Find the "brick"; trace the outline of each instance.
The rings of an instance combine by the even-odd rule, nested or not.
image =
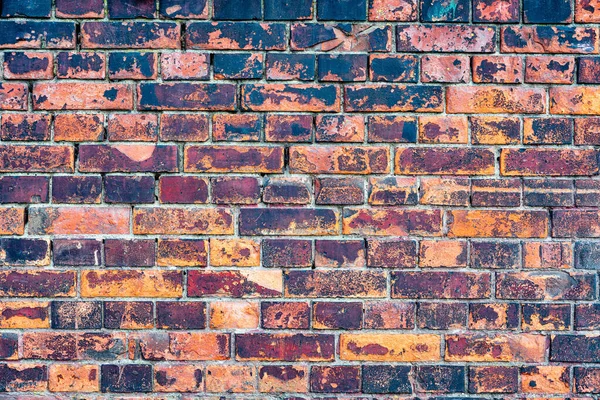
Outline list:
[[[84,144],[79,147],[79,170],[83,172],[172,172],[177,171],[177,147],[173,145],[129,144]]]
[[[311,54],[300,54],[268,53],[266,57],[266,77],[268,80],[283,81],[295,80],[310,81],[314,79],[316,74],[315,64],[316,56]],[[279,0],[270,0],[273,1],[281,1]]]
[[[8,271],[9,270],[0,272],[0,295],[7,297],[75,297],[75,275],[74,271],[47,271],[25,270],[18,270]]]
[[[384,178],[370,178],[369,181],[370,191],[368,201],[370,205],[412,205],[417,204],[418,198],[418,187],[416,178],[382,177]]]
[[[522,58],[511,56],[474,56],[472,59],[473,82],[478,83],[522,83],[524,79],[523,74]]]
[[[362,204],[364,201],[364,183],[362,179],[358,178],[319,178],[314,181],[315,203],[321,205],[338,204],[343,205]]]
[[[523,244],[523,266],[526,268],[546,268],[561,269],[570,268],[572,264],[573,253],[571,249],[571,244],[567,242],[527,242]]]
[[[376,82],[417,82],[418,72],[418,60],[415,56],[405,55],[384,55],[374,54],[369,56],[369,80]]]
[[[221,297],[244,298],[261,297],[259,298],[280,297],[283,291],[282,284],[282,272],[279,270],[273,270],[267,271],[263,270],[235,271],[204,271],[190,270],[188,274],[188,296],[193,297]]]
[[[223,302],[212,302],[210,306],[210,327],[213,329],[256,329],[259,325],[259,316],[260,312],[258,303],[243,301],[225,301]]]
[[[154,190],[154,176],[124,176],[112,175],[105,177],[104,184],[104,201],[107,203],[130,203],[134,204],[153,203],[155,199]]]
[[[313,8],[311,0],[303,0],[291,2],[284,0],[268,0],[264,2],[264,20],[273,20],[277,21],[284,20],[302,20],[311,19],[313,14]]]
[[[187,234],[207,234],[211,235],[228,234],[233,234],[232,215],[228,209],[220,208],[192,209],[169,207],[147,207],[135,209],[133,215],[133,228],[134,234],[164,234],[168,235]]]
[[[103,21],[101,22],[86,22],[81,25],[81,42],[82,48],[91,49],[97,48],[102,49],[172,49],[176,49],[180,47],[180,28],[178,24],[170,22],[113,22]]]
[[[251,141],[259,141],[262,128],[263,128],[263,122],[260,116],[252,114],[214,114],[212,120],[212,132],[213,140],[218,141],[232,141],[236,142]]]
[[[584,0],[575,4],[575,21],[580,23],[593,22],[598,22],[600,19],[600,8],[596,0]]]
[[[180,302],[162,301],[156,303],[156,324],[158,329],[204,329],[206,325],[206,303],[202,302]],[[152,315],[150,312],[150,324],[152,321]]]
[[[469,121],[471,129],[472,144],[487,144],[491,145],[500,144],[518,144],[520,140],[521,123],[520,119],[512,117],[486,117],[470,116]]]
[[[362,328],[363,310],[362,302],[314,302],[312,312],[313,317],[312,324],[313,329],[334,329],[353,330]]]
[[[409,334],[377,333],[342,333],[339,340],[340,346],[340,359],[351,361],[374,361],[397,362],[434,361],[440,359],[440,340],[439,336],[431,334]]]
[[[587,145],[585,144],[594,145],[600,142],[600,118],[594,117],[587,117],[585,118],[578,118],[574,120],[575,124],[575,129],[574,144],[579,145]]]
[[[11,114],[5,113],[2,117],[2,123],[0,133],[0,139],[7,141],[46,141],[50,139],[50,134],[51,116],[47,114]]]
[[[57,114],[54,118],[54,141],[71,141],[75,142],[92,141],[98,141],[102,139],[104,134],[104,114]]]
[[[404,236],[409,235],[432,236],[441,236],[441,213],[437,210],[412,210],[397,208],[377,209],[355,208],[348,208],[344,210],[343,223],[343,234],[379,235],[384,236]]]
[[[60,52],[57,56],[57,78],[76,79],[104,79],[106,76],[106,61],[104,53],[94,52]]]
[[[233,177],[226,176],[222,177],[211,179],[211,193],[212,201],[217,204],[257,204],[260,198],[260,183],[256,178],[250,177]]]
[[[223,267],[224,266],[232,266],[245,267],[260,266],[260,242],[255,240],[247,239],[212,239],[211,237],[210,242],[211,266]]]
[[[522,328],[525,330],[539,331],[548,330],[568,330],[571,323],[571,306],[567,304],[559,304],[555,305],[551,304],[523,304],[523,317]]]
[[[187,25],[185,40],[186,48],[191,49],[216,50],[284,50],[286,47],[286,25],[277,23],[263,24],[255,22],[194,22]]]
[[[74,152],[73,147],[57,145],[52,146],[34,145],[13,145],[5,144],[0,147],[0,172],[7,172],[73,172],[74,168]]]
[[[204,80],[209,79],[209,69],[210,61],[207,54],[190,52],[184,53],[170,53],[162,54],[161,59],[161,72],[163,79],[168,80],[188,79],[197,80]]]
[[[540,175],[547,176],[580,175],[594,175],[598,173],[598,162],[595,152],[588,150],[570,149],[532,148],[521,148],[519,149],[502,149],[500,157],[500,170],[502,175],[509,176],[536,176]]]
[[[319,81],[336,82],[348,82],[365,81],[367,78],[367,70],[368,58],[366,55],[354,54],[339,54],[335,55],[325,54],[321,54],[317,56],[318,74]]]
[[[131,86],[124,84],[98,83],[81,83],[59,82],[57,83],[35,83],[33,89],[33,105],[35,110],[59,110],[63,109],[78,110],[131,110],[133,107],[133,94]]]
[[[152,371],[152,366],[148,364],[107,364],[101,366],[101,391],[104,393],[119,393],[150,392],[152,389],[152,382],[153,378]]]
[[[312,142],[313,119],[313,115],[282,115],[272,114],[265,117],[265,140],[268,142]]]
[[[316,118],[316,131],[315,136],[317,142],[354,142],[363,143],[365,136],[365,127],[364,118],[361,116],[349,116],[327,115],[318,115]]]
[[[282,147],[260,146],[198,146],[190,145],[185,148],[184,159],[184,172],[208,172],[219,173],[236,172],[265,173],[274,173],[283,172],[284,156]]]
[[[469,328],[477,330],[509,330],[516,329],[522,325],[519,316],[519,308],[517,303],[473,303],[469,305]]]
[[[588,114],[593,115],[600,115],[600,107],[597,100],[600,95],[600,91],[597,87],[591,86],[579,86],[577,87],[554,87],[550,89],[550,113],[555,114],[584,115]]]
[[[466,328],[467,314],[467,309],[466,304],[452,303],[418,303],[416,322],[418,327],[422,329],[442,330]]]
[[[575,268],[582,269],[600,269],[600,248],[598,247],[598,243],[594,242],[582,241],[578,241],[574,243],[574,247],[573,251],[575,258],[574,257],[575,263],[574,264]],[[571,256],[572,254],[569,252],[565,257]],[[570,257],[568,259],[569,262],[571,260]],[[567,266],[571,266],[568,263]],[[567,248],[570,250],[570,247]]]
[[[511,334],[497,333],[495,334],[473,334],[451,335],[446,335],[446,361],[493,362],[543,362],[547,351],[546,337],[541,335],[523,333],[519,335]]]
[[[299,50],[330,51],[335,50],[341,52],[390,52],[392,45],[392,31],[390,26],[381,26],[366,24],[306,23],[308,24],[293,24],[291,28],[291,37],[290,48],[293,50]]]
[[[10,83],[2,82],[0,85],[0,99],[2,102],[0,105],[0,110],[26,110],[27,106],[29,90],[25,84],[21,83]]]
[[[543,238],[548,235],[548,214],[544,211],[518,211],[496,210],[473,210],[469,211],[459,210],[448,212],[447,216],[448,222],[448,236],[453,237],[490,237]]]
[[[0,235],[24,235],[25,217],[25,212],[24,208],[18,208],[0,207],[0,215],[1,219],[0,226]]]
[[[549,207],[566,206],[570,206],[574,204],[573,195],[573,186],[572,181],[568,180],[531,179],[524,179],[524,201],[526,206],[544,206]]]
[[[42,0],[38,1],[34,1],[23,4],[18,2],[8,1],[2,4],[1,15],[3,17],[17,17],[15,16],[27,17],[48,18],[50,16],[52,5],[50,1],[46,0]]]
[[[551,26],[540,25],[540,26],[501,27],[501,51],[505,53],[598,53],[598,33],[596,29],[583,27]]]
[[[591,368],[578,367],[573,368],[574,382],[575,390],[579,393],[594,393],[598,391],[597,387],[597,383],[599,378],[599,372],[598,368],[590,367]]]
[[[412,143],[416,143],[417,139],[417,119],[413,117],[385,116],[368,116],[368,142],[389,142]]]
[[[106,239],[104,242],[104,255],[105,265],[111,267],[120,267],[124,266],[139,267],[149,267],[154,265],[155,253],[155,241],[143,239],[124,240],[118,239]]]
[[[355,21],[366,20],[366,0],[351,1],[345,0],[319,0],[317,3],[317,20],[330,20]]]
[[[164,111],[169,110],[220,111],[233,110],[236,108],[235,101],[235,86],[230,84],[221,84],[186,82],[178,82],[174,83],[141,83],[138,87],[138,108],[141,110],[157,110]]]
[[[241,208],[239,218],[239,230],[241,235],[262,235],[266,236],[273,235],[296,235],[303,236],[307,235],[311,236],[316,235],[336,235],[339,228],[339,215],[336,211],[328,209],[274,208]]]
[[[474,0],[473,5],[473,22],[487,22],[491,23],[496,22],[500,23],[509,22],[518,23],[520,16],[520,2],[515,0]]]
[[[409,175],[418,175],[422,174],[429,175],[445,175],[449,174],[458,175],[490,175],[494,174],[495,157],[494,153],[489,149],[481,148],[467,148],[451,147],[445,148],[423,147],[400,147],[396,149],[395,170],[396,174]]]
[[[51,301],[51,325],[53,329],[102,329],[102,304],[99,302],[73,301]]]
[[[309,184],[306,179],[300,178],[274,178],[267,181],[263,189],[263,202],[267,204],[309,204],[311,200],[311,189]]]
[[[6,176],[0,177],[0,203],[43,203],[48,202],[48,198],[49,178],[41,176],[29,176],[24,175],[20,176]]]
[[[547,0],[536,1],[530,0],[526,0],[523,2],[524,22],[529,23],[567,23],[573,21],[573,13],[571,3],[567,1],[558,1],[554,2]]]
[[[366,393],[382,394],[387,393],[412,393],[412,387],[409,381],[409,377],[411,372],[411,368],[407,366],[375,365],[364,365],[362,368],[362,390]]]
[[[375,268],[412,268],[416,266],[418,257],[417,242],[413,240],[369,240],[367,242],[367,266]]]
[[[62,206],[58,207],[40,207],[29,209],[29,232],[38,235],[76,235],[129,234],[129,229],[130,209],[121,207],[93,207],[87,206],[71,207]]]
[[[100,203],[101,199],[102,185],[102,180],[100,176],[54,176],[52,179],[52,201],[58,203],[83,204],[95,204]]]
[[[524,123],[523,144],[553,144],[560,145],[571,144],[573,136],[573,120],[566,118],[525,118]]]
[[[438,241],[422,240],[419,247],[419,266],[424,267],[467,267],[467,243],[463,241],[450,241],[442,240]]]
[[[210,392],[247,393],[256,391],[256,373],[254,367],[247,366],[215,365],[207,366],[206,375],[206,391]]]
[[[171,298],[181,297],[182,293],[182,276],[180,272],[174,271],[152,270],[148,269],[140,270],[110,270],[88,270],[82,271],[81,280],[81,297],[156,297],[160,298],[173,297]]]
[[[392,271],[391,275],[392,281],[392,298],[425,299],[474,299],[485,298],[490,295],[490,275],[486,273],[458,272],[443,272],[439,271],[433,272],[414,272]]]
[[[50,244],[49,240],[43,239],[0,238],[0,265],[5,266],[45,266],[50,264]]]
[[[204,390],[204,366],[196,364],[187,365],[159,364],[154,365],[154,390],[161,393],[166,392],[198,392]]]
[[[128,330],[145,329],[152,329],[154,326],[154,308],[152,302],[132,301],[105,301],[103,305],[104,317],[104,327],[108,329],[124,329]]]
[[[357,84],[345,86],[345,110],[349,112],[442,112],[443,102],[442,88],[438,86],[408,86],[396,84],[369,84],[361,85]]]
[[[25,333],[22,338],[23,342],[23,359],[44,359],[56,361],[77,360],[77,335],[69,333],[44,332],[42,333]]]
[[[471,179],[471,204],[476,207],[518,207],[521,203],[521,181],[518,179]]]
[[[465,392],[465,368],[461,366],[418,366],[416,369],[416,380],[421,390],[427,392],[442,393]]]
[[[600,215],[594,209],[576,209],[570,210],[566,209],[553,211],[553,226],[552,237],[600,237]]]
[[[447,113],[512,113],[537,114],[545,112],[546,93],[544,90],[518,87],[509,87],[489,86],[485,87],[469,86],[451,86],[446,89],[447,103]]]
[[[592,274],[576,272],[570,273],[562,271],[546,271],[544,272],[514,272],[500,273],[497,275],[496,288],[497,297],[503,299],[544,300],[590,300],[595,298],[594,288],[596,284],[596,277]]]
[[[47,372],[47,366],[42,364],[30,363],[0,363],[0,389],[4,392],[11,392],[16,391],[20,392],[35,391],[41,391],[46,390],[48,377]]]
[[[368,19],[371,21],[417,21],[417,16],[418,4],[416,0],[372,0],[369,2]]]
[[[262,77],[264,68],[264,58],[262,54],[258,53],[218,53],[213,55],[213,75],[216,80],[231,79],[238,80],[255,79],[259,79]]]
[[[310,298],[323,297],[337,298],[340,297],[372,297],[374,298],[385,297],[386,289],[386,281],[384,273],[377,271],[343,270],[294,270],[284,273],[285,297],[306,297]],[[336,281],[338,285],[332,286],[329,282]]]
[[[28,301],[4,301],[0,303],[0,329],[41,329],[50,327],[50,323],[48,302]]]
[[[383,330],[400,329],[413,329],[415,320],[415,306],[413,303],[376,300],[378,301],[368,302],[365,304],[364,325],[364,329],[379,329]]]
[[[333,361],[334,357],[334,336],[329,334],[295,334],[281,333],[275,334],[261,333],[236,334],[236,347],[235,351],[237,360],[242,361],[313,361]]]
[[[208,119],[205,115],[191,114],[162,114],[160,120],[160,139],[163,141],[176,141],[185,142],[190,141],[201,142],[207,140],[209,134]]]
[[[599,61],[597,57],[579,57],[578,60],[578,83],[599,83],[600,81],[597,76],[598,72],[600,69],[600,65]]]
[[[401,24],[396,27],[397,40],[396,45],[398,52],[467,52],[486,53],[493,52],[495,48],[496,32],[494,28],[482,26],[429,25],[403,25]]]
[[[241,91],[242,109],[253,111],[279,111],[302,112],[338,112],[341,110],[340,89],[332,85],[296,84],[247,84],[242,86]]]
[[[56,0],[56,16],[59,18],[104,18],[104,2],[101,0],[91,0],[82,4],[76,0]]]
[[[321,393],[354,393],[359,392],[360,384],[360,372],[361,370],[359,366],[312,366],[310,376],[310,386],[312,392]]]
[[[551,342],[550,347],[550,362],[576,362],[581,363],[594,362],[599,355],[598,345],[600,337],[593,335],[580,335],[561,334],[550,337]],[[575,382],[579,381],[577,375],[575,375]]]
[[[159,12],[161,16],[168,18],[197,19],[208,19],[208,1],[204,0],[193,1],[189,0],[162,0],[159,5]]]
[[[108,5],[108,10],[109,18],[114,19],[152,18],[155,17],[155,4],[147,0],[138,1],[134,0],[124,0],[116,4],[112,2]]]
[[[315,258],[314,263],[315,267],[338,268],[358,268],[366,266],[366,248],[364,240],[315,240]]]
[[[19,345],[18,342],[19,338],[17,334],[11,333],[4,333],[0,335],[0,345],[1,343],[0,359],[5,360],[14,360],[18,359],[18,349]],[[1,367],[4,364],[0,364]],[[0,380],[0,385],[2,382]]]
[[[76,40],[75,23],[71,22],[41,21],[27,21],[21,22],[5,20],[0,22],[0,31],[3,33],[0,36],[0,48],[42,49],[40,48],[53,49],[75,49]]]
[[[574,325],[576,330],[596,330],[600,325],[600,306],[596,303],[592,304],[579,304],[575,305],[575,316]]]
[[[147,142],[157,141],[158,137],[158,120],[156,116],[151,114],[111,114],[108,120],[107,133],[108,140],[113,141],[149,141]]]
[[[468,377],[469,383],[469,393],[516,393],[518,390],[519,369],[517,367],[501,366],[487,366],[481,367],[475,366],[473,367],[469,367],[469,373]]]
[[[207,265],[207,245],[203,239],[158,239],[156,258],[156,265],[161,266],[188,267],[202,267]]]
[[[310,324],[310,307],[308,303],[304,302],[261,302],[261,326],[265,329],[308,329]]]
[[[600,201],[600,186],[598,181],[590,179],[575,179],[575,203],[578,207],[585,206],[593,206]]]
[[[468,131],[467,118],[453,116],[441,117],[424,116],[419,118],[419,143],[436,143],[459,144],[466,144],[468,141]]]
[[[573,83],[574,77],[575,59],[572,57],[548,56],[527,56],[525,60],[525,82],[530,83],[542,83],[565,84],[569,84]]]
[[[468,178],[461,178],[431,177],[425,178],[424,176],[421,180],[421,185],[419,189],[420,204],[442,205],[463,206],[468,205],[469,197],[469,182]]]
[[[455,56],[443,55],[424,55],[421,59],[421,82],[452,83],[464,83],[469,81],[470,73],[470,61],[469,57],[459,55]]]
[[[4,79],[52,79],[54,76],[53,66],[54,58],[52,53],[32,52],[6,52],[4,55]]]
[[[308,368],[303,366],[294,366],[288,365],[284,366],[274,365],[259,366],[258,375],[259,379],[258,383],[259,391],[263,393],[278,393],[291,392],[302,393],[307,391],[308,383]]]
[[[97,392],[99,389],[99,371],[98,366],[92,365],[60,364],[49,365],[48,374],[49,378],[48,387],[51,392]]]
[[[180,176],[168,175],[166,176],[161,176],[159,182],[159,199],[161,203],[172,204],[198,204],[207,203],[208,197],[208,182],[205,178],[190,176]]]
[[[312,265],[312,245],[310,240],[282,239],[266,239],[262,241],[262,265],[265,267],[308,267]]]
[[[570,368],[561,366],[530,366],[528,367],[521,367],[520,371],[521,379],[521,388],[524,393],[568,393],[570,390]]]
[[[367,174],[389,173],[389,149],[382,146],[294,146],[290,148],[289,164],[290,170],[294,173]]]
[[[493,242],[485,241],[483,242],[471,242],[470,246],[471,266],[475,268],[501,268],[505,269],[517,268],[521,266],[520,247],[519,243],[505,242]]]
[[[214,7],[213,14],[215,20],[254,20],[261,19],[262,15],[262,6],[261,2],[254,0],[249,1],[245,3],[239,0],[234,0],[230,1],[226,0],[214,0]]]

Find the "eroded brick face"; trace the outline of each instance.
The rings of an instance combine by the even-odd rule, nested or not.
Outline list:
[[[4,0],[0,2],[0,358],[0,400],[590,400],[600,397],[600,0]]]

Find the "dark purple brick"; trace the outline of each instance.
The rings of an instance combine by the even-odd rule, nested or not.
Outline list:
[[[364,201],[364,181],[360,178],[319,178],[315,180],[315,198],[316,204],[330,204],[347,205],[362,204]]]
[[[98,176],[54,176],[52,179],[52,198],[53,202],[59,203],[88,204],[99,203],[102,190],[102,179]]]
[[[417,57],[410,55],[372,55],[370,58],[370,81],[387,82],[417,82],[418,78],[418,61]]]
[[[471,253],[471,268],[482,268],[484,269],[493,268],[512,269],[521,267],[521,252],[519,243],[509,242],[471,242],[470,255]]]
[[[51,79],[53,76],[53,58],[51,53],[25,52],[20,51],[16,52],[4,52],[4,79]]]
[[[262,18],[262,5],[260,0],[214,0],[213,10],[214,12],[214,20],[257,20]]]
[[[570,0],[523,0],[523,4],[524,22],[529,23],[542,23],[546,24],[551,23],[565,23],[572,22],[573,17],[573,13]]]
[[[0,203],[44,203],[48,201],[48,196],[49,178],[42,176],[2,176],[0,179]]]
[[[208,183],[206,179],[200,177],[190,176],[174,176],[169,175],[165,176],[161,176],[159,183],[159,198],[161,203],[174,204],[191,204],[206,203],[208,199]]]
[[[62,18],[102,18],[104,15],[104,0],[87,0],[82,2],[81,0],[55,0],[57,17]]]
[[[292,50],[305,50],[326,51],[334,50],[345,52],[351,51],[364,52],[387,52],[391,51],[391,30],[390,26],[374,26],[359,24],[346,24],[307,23],[292,25],[291,34],[291,46]]]
[[[364,365],[362,368],[362,389],[364,393],[381,394],[407,394],[412,392],[412,387],[410,378],[411,366],[375,365]]]
[[[313,120],[313,116],[304,114],[286,115],[271,114],[266,116],[265,131],[265,140],[268,142],[311,142],[312,138]]]
[[[104,327],[108,329],[148,329],[153,327],[154,323],[154,319],[153,306],[152,302],[146,301],[112,301],[110,302],[104,302],[103,306],[104,312]]]
[[[562,330],[569,329],[571,324],[571,306],[567,304],[523,304],[522,308],[524,329],[537,330]]]
[[[51,116],[46,114],[9,114],[5,113],[2,117],[2,121],[0,133],[0,139],[6,141],[45,141],[50,139],[50,134]]]
[[[188,49],[229,50],[283,50],[287,48],[286,31],[286,25],[274,23],[270,24],[261,24],[257,22],[243,22],[239,23],[229,22],[220,22],[216,23],[208,22],[196,22],[188,24],[186,32],[186,44]]]
[[[212,201],[217,204],[255,204],[259,202],[260,198],[260,185],[258,179],[251,177],[221,177],[211,179],[211,185]]]
[[[364,267],[366,264],[366,245],[364,240],[315,240],[315,267],[339,267],[343,268],[350,267]]]
[[[308,267],[312,265],[312,245],[310,240],[280,239],[266,239],[262,241],[262,262],[264,267],[283,267],[287,268],[292,267]]]
[[[438,299],[473,299],[489,297],[491,289],[490,275],[486,273],[458,272],[434,271],[436,272],[415,272],[391,271],[392,287],[392,298]]]
[[[85,79],[104,79],[105,75],[105,58],[103,54],[95,52],[60,52],[57,56],[57,76],[60,78]]]
[[[240,210],[239,223],[239,230],[241,235],[283,235],[293,230],[296,235],[308,235],[333,234],[337,229],[337,215],[333,210],[321,208],[312,209],[300,208],[244,208]]]
[[[413,240],[381,240],[369,239],[367,242],[367,266],[375,268],[413,268],[417,263],[417,241]]]
[[[367,17],[367,0],[317,0],[317,20],[350,21],[364,21]]]
[[[539,207],[557,207],[562,206],[566,207],[574,205],[574,189],[572,180],[560,179],[543,179],[525,179],[523,184],[524,196],[524,203],[526,206]]]
[[[444,393],[463,393],[465,390],[465,368],[462,366],[417,366],[415,375],[417,383],[422,390],[427,392]]]
[[[0,364],[0,392],[5,392],[12,391],[16,388],[24,388],[45,386],[48,379],[47,365],[33,364],[29,365],[25,364],[24,368],[20,368],[13,364],[9,363]],[[11,394],[5,399],[13,399],[16,397]],[[13,337],[13,334],[4,334],[3,336]],[[3,341],[0,337],[0,343]],[[3,348],[6,346],[0,346]]]
[[[49,264],[50,247],[48,241],[44,239],[14,238],[0,238],[0,265],[11,266],[43,266]]]
[[[106,239],[104,244],[105,260],[106,266],[113,267],[148,267],[154,265],[155,255],[155,243],[154,239],[125,240],[121,239]]]
[[[596,56],[588,56],[584,57],[578,57],[578,83],[585,83],[596,84],[600,83],[600,77],[599,73],[600,69],[600,57]]]
[[[577,304],[575,307],[575,329],[580,330],[596,330],[600,329],[600,303],[594,303],[590,304]]]
[[[138,90],[138,102],[140,110],[194,110],[219,111],[234,110],[236,106],[236,86],[229,84],[211,84],[181,82],[177,83],[141,83]]]
[[[208,123],[208,119],[205,115],[193,114],[162,114],[160,121],[160,139],[164,141],[179,141],[183,142],[190,141],[204,141],[208,139],[208,134],[209,130]]]
[[[152,391],[153,374],[151,365],[141,364],[122,364],[118,365],[101,365],[101,391],[104,393],[108,392],[121,393],[148,392]]]
[[[311,392],[322,393],[355,393],[360,391],[360,366],[312,366],[310,376],[310,384]]]
[[[551,337],[550,352],[550,362],[566,362],[589,363],[595,363],[600,357],[600,336],[589,336],[579,335],[562,334]]]
[[[159,11],[161,16],[167,18],[200,19],[204,19],[208,18],[208,0],[161,0],[159,6]]]
[[[173,172],[178,171],[177,158],[177,146],[173,145],[142,145],[138,144],[126,145],[82,144],[79,148],[79,171],[90,172]]]
[[[104,21],[100,22],[86,22],[81,25],[81,42],[82,48],[134,49],[149,48],[157,48],[176,49],[181,47],[180,36],[180,26],[174,22],[113,22]]]
[[[334,55],[326,54],[320,54],[317,61],[318,65],[318,79],[322,81],[344,82],[363,81],[367,80],[367,67],[368,59],[367,55],[359,54],[338,54]]]
[[[315,78],[315,61],[316,57],[312,54],[294,53],[289,54],[285,53],[268,53],[266,57],[266,76],[268,80],[286,81],[291,80],[301,80],[310,81]]]
[[[537,144],[560,145],[567,145],[572,143],[574,131],[573,119],[569,118],[526,118],[525,123],[524,144]]]
[[[578,241],[574,243],[573,253],[574,251],[575,268],[582,269],[589,269],[600,270],[600,242],[586,241]]]
[[[279,21],[283,20],[300,20],[311,19],[312,15],[312,0],[264,0],[264,20],[271,20]]]
[[[114,80],[123,79],[156,79],[157,71],[156,53],[120,52],[109,52],[108,67],[109,78]]]
[[[419,303],[417,310],[417,326],[421,329],[445,330],[452,329],[462,329],[466,328],[468,311],[467,303]]]
[[[154,188],[155,181],[153,176],[123,176],[107,175],[104,181],[104,201],[108,203],[132,203],[136,204],[145,203],[153,203],[155,199]]]
[[[238,360],[251,359],[263,359],[287,361],[292,361],[301,360],[305,358],[311,358],[315,360],[333,360],[335,352],[335,339],[334,335],[326,334],[286,334],[248,333],[246,334],[235,334],[235,341],[236,352]]]
[[[346,110],[352,112],[405,111],[440,111],[442,106],[443,92],[441,86],[409,86],[403,87],[391,85],[354,85],[345,87],[345,100]]]
[[[311,191],[308,183],[305,179],[299,178],[271,178],[266,183],[263,189],[263,202],[267,204],[309,204],[311,200]]]
[[[102,243],[100,240],[90,239],[53,239],[53,260],[55,265],[60,266],[99,266],[102,261]]]
[[[102,306],[101,302],[83,301],[51,301],[51,327],[54,329],[102,329]]]
[[[412,117],[382,116],[370,116],[368,119],[368,138],[369,142],[383,142],[416,143],[417,139],[417,119]]]
[[[16,333],[0,333],[0,359],[8,359],[18,357],[18,342],[19,338]],[[2,389],[2,375],[0,375],[0,391],[6,391]],[[0,364],[0,372],[6,372],[1,370],[2,364]]]
[[[341,329],[350,330],[362,328],[363,312],[362,302],[317,302],[313,304],[313,328],[318,329]]]
[[[51,16],[52,0],[5,0],[1,2],[1,17],[19,17],[42,18],[47,18]]]
[[[154,0],[108,0],[108,12],[109,18],[114,19],[150,18],[155,17],[155,12],[156,4]]]
[[[235,53],[231,54],[227,53],[218,53],[213,55],[213,70],[215,79],[232,79],[236,80],[255,79],[259,79],[262,77],[264,68],[263,55],[258,53]]]
[[[157,328],[162,329],[204,329],[206,326],[206,303],[202,302],[181,302],[162,301],[156,302]]]
[[[14,270],[0,272],[0,295],[4,296],[23,297],[62,297],[74,295],[75,277],[74,271],[22,271]]]
[[[42,48],[42,42],[49,49],[66,49],[75,48],[75,23],[70,22],[30,21],[21,22],[4,20],[6,21],[0,21],[0,48]]]

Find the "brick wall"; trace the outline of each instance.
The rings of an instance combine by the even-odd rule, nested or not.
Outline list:
[[[600,392],[600,308],[597,273],[600,268],[600,185],[599,173],[600,117],[600,0],[335,0],[107,0],[2,0],[0,42],[3,63],[0,95],[0,393],[2,400],[129,399],[191,400],[196,399],[594,399]]]

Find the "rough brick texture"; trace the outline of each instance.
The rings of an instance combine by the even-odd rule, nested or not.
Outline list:
[[[600,0],[4,0],[0,2],[0,390],[0,400],[263,400],[599,400],[600,392]]]

